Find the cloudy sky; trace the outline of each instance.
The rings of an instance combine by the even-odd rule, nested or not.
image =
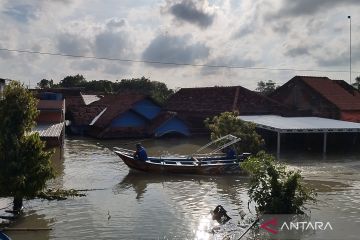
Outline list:
[[[0,51],[0,77],[20,80],[33,86],[42,78],[52,79],[56,82],[68,75],[83,74],[87,80],[100,79],[117,80],[144,76],[168,84],[171,88],[184,87],[224,85],[240,85],[254,90],[258,81],[271,79],[281,85],[295,75],[305,75],[326,76],[336,79],[349,80],[349,70],[349,22],[348,15],[352,15],[352,29],[353,77],[360,75],[360,14],[360,0],[354,0],[135,0],[0,0],[0,19],[1,23],[0,42],[0,49],[24,50],[48,53],[128,60],[134,61],[103,60],[87,58],[76,58]],[[206,67],[203,65],[220,66],[229,66],[236,68]],[[157,64],[148,62],[174,63],[187,65]],[[278,69],[295,69],[296,71],[283,71]],[[296,70],[317,70],[312,72]]]

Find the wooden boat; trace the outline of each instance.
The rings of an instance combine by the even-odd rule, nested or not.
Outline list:
[[[232,159],[228,159],[224,153],[221,153],[222,150],[240,141],[240,139],[232,135],[228,135],[207,144],[199,149],[193,154],[185,156],[168,156],[150,157],[145,161],[134,159],[133,154],[134,156],[135,151],[122,148],[115,148],[115,152],[130,169],[147,172],[156,173],[183,174],[210,175],[231,174],[245,173],[240,167],[239,163],[250,154],[245,154],[237,155]],[[204,150],[221,142],[221,145],[216,147],[215,149],[208,153],[200,153]]]

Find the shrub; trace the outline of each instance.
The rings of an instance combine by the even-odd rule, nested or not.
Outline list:
[[[273,156],[261,151],[256,155],[250,157],[241,164],[241,167],[251,174],[251,180],[250,187],[248,191],[250,201],[254,201],[257,205],[256,209],[258,213],[271,214],[303,214],[305,209],[305,203],[309,201],[315,201],[316,193],[311,189],[305,187],[302,181],[303,178],[300,171],[290,171],[286,169],[285,165],[275,160]]]
[[[238,153],[248,152],[255,153],[262,149],[264,145],[264,141],[259,134],[256,133],[255,128],[256,124],[244,121],[238,118],[238,112],[224,112],[219,115],[214,117],[211,119],[206,119],[205,122],[206,127],[211,131],[211,139],[214,140],[226,135],[231,134],[242,139],[235,146]]]

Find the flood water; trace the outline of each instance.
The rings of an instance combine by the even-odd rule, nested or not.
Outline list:
[[[240,176],[173,176],[132,173],[127,167],[112,151],[113,146],[133,147],[133,143],[122,141],[103,141],[84,139],[66,139],[62,159],[54,158],[54,166],[57,172],[57,178],[48,185],[59,188],[89,189],[86,197],[71,198],[63,201],[47,201],[37,200],[25,201],[25,215],[11,227],[25,227],[52,228],[48,231],[24,232],[6,232],[13,239],[149,239],[238,239],[247,226],[241,219],[240,212],[246,212],[246,218],[252,216],[249,210],[253,212],[253,205],[248,206],[248,179]],[[282,161],[286,162],[291,169],[301,169],[307,183],[318,191],[318,204],[309,206],[312,218],[331,222],[334,229],[334,239],[359,239],[360,233],[360,154],[333,154],[324,159],[320,156],[291,153],[282,155]],[[143,143],[151,156],[167,153],[191,153],[208,140],[200,138],[198,139],[173,139],[151,140]],[[220,204],[225,208],[232,219],[223,226],[212,220],[209,212]],[[322,232],[314,232],[313,234],[305,236],[304,239],[323,239]]]

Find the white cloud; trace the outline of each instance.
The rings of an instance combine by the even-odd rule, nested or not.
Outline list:
[[[49,1],[45,0],[30,0],[25,2],[18,0],[0,0],[0,20],[3,29],[0,33],[0,48],[23,49],[47,52],[59,52],[68,54],[153,61],[221,65],[279,68],[347,70],[349,47],[349,22],[346,15],[353,15],[353,69],[360,72],[360,47],[355,40],[359,38],[360,22],[355,17],[360,9],[358,1],[352,0],[339,1],[331,0],[293,0],[241,0],[211,0],[194,1],[190,0],[145,0],[137,1],[125,0],[120,4],[115,0],[100,1],[68,0]],[[0,70],[3,77],[20,79],[27,83],[29,79],[34,86],[41,78],[51,78],[57,81],[70,74],[83,74],[89,79],[107,79],[112,80],[145,76],[155,80],[166,82],[171,87],[223,85],[240,84],[246,87],[255,88],[258,81],[271,79],[281,84],[296,74],[319,75],[347,79],[347,74],[341,73],[282,71],[187,67],[162,67],[141,63],[130,64],[122,62],[24,54],[0,51]]]

